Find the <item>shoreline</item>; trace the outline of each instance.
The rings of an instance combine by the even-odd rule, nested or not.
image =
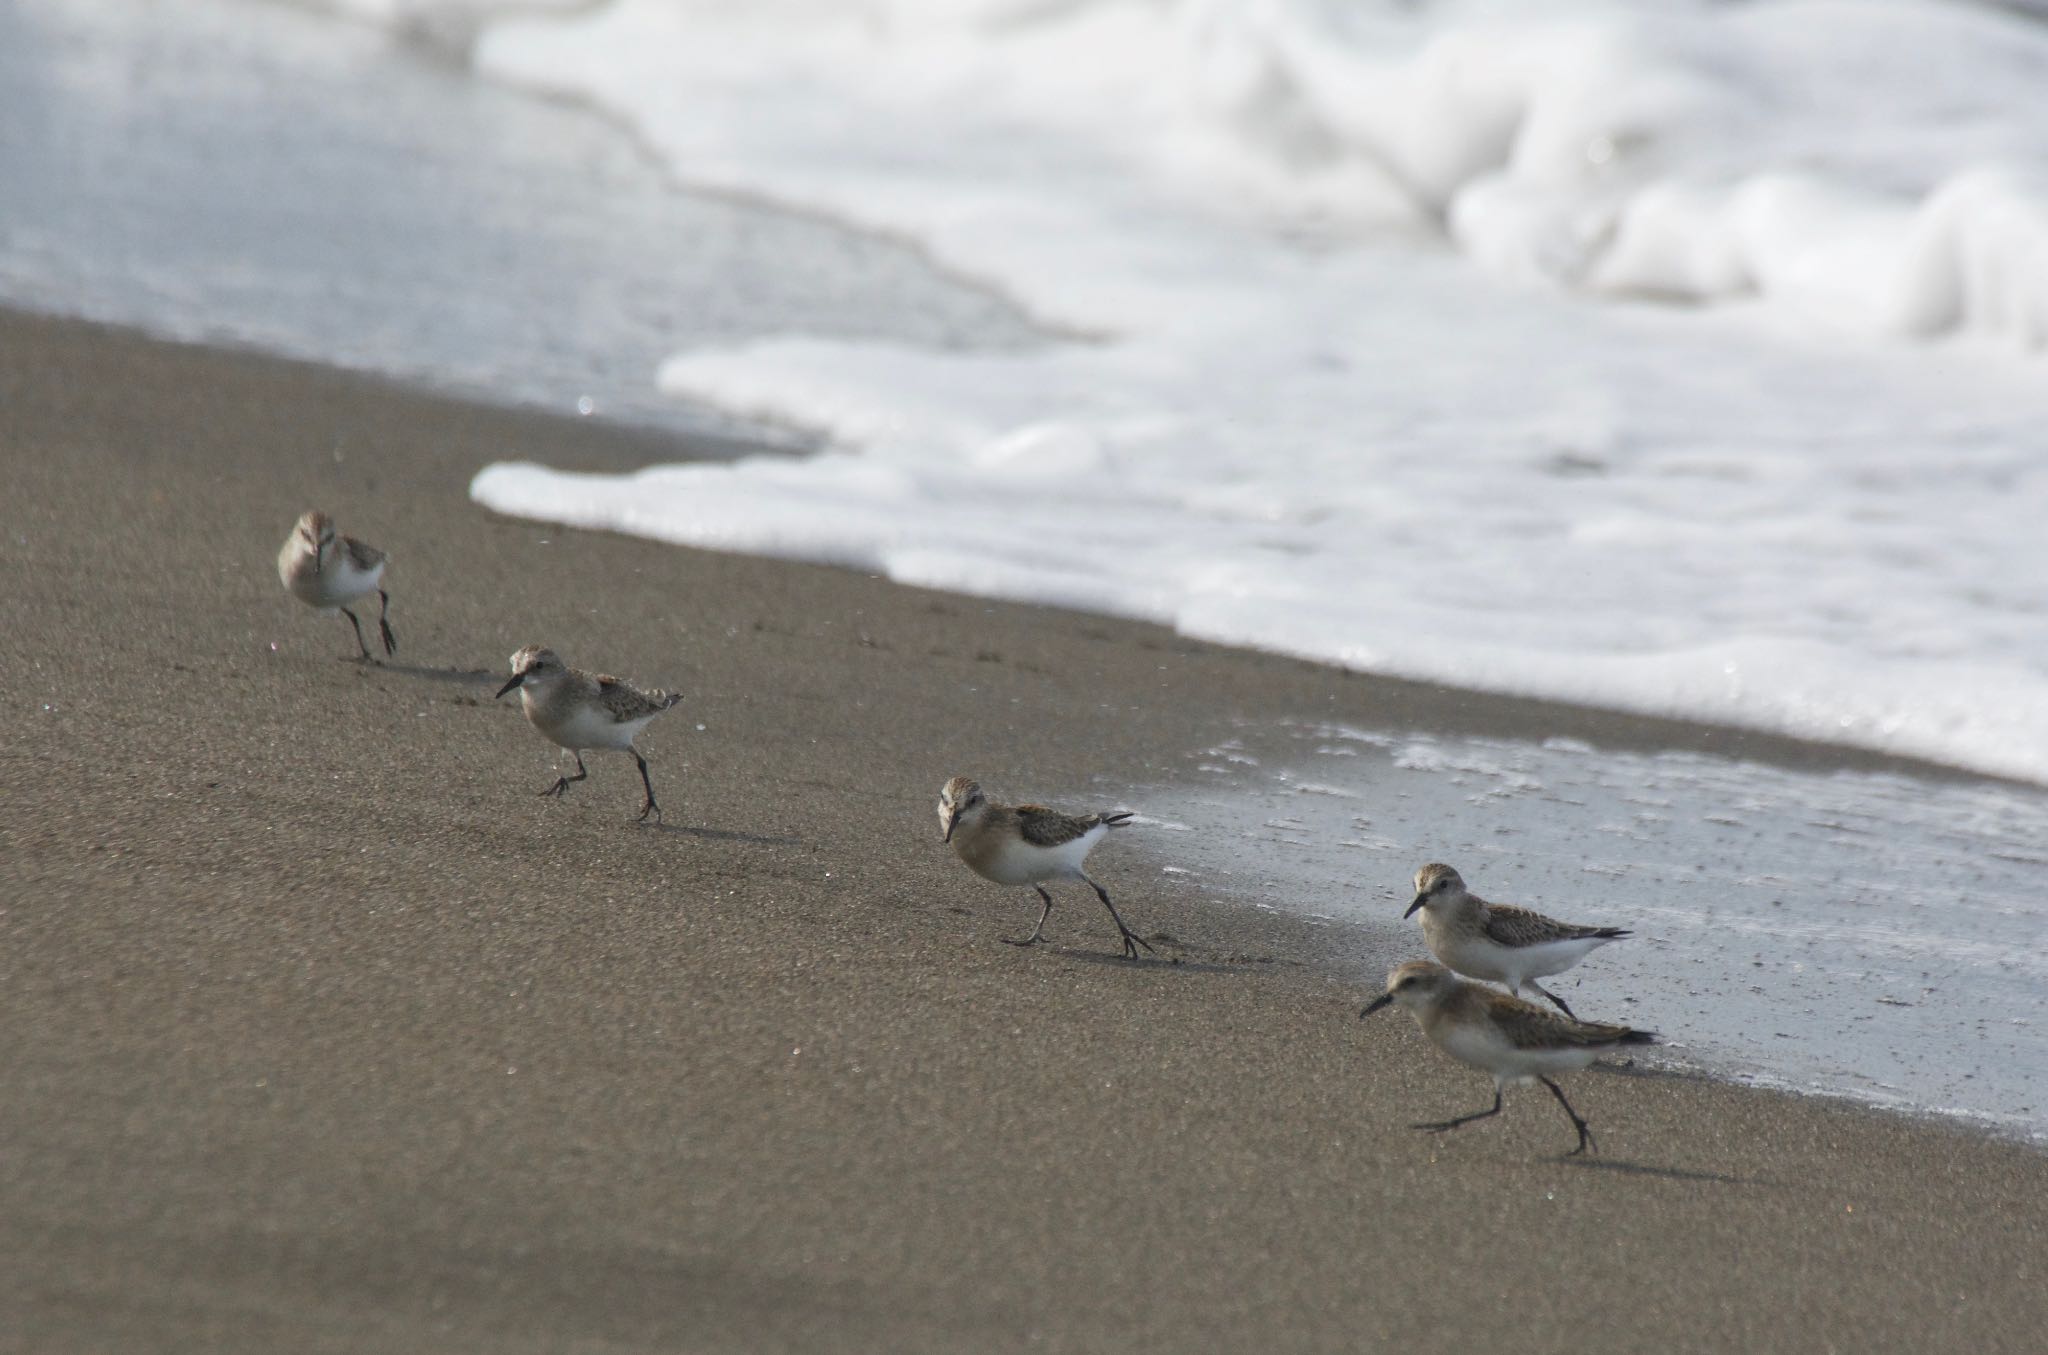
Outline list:
[[[2048,1171],[2039,1152],[1974,1130],[1694,1077],[1587,1073],[1569,1088],[1605,1151],[1589,1163],[1558,1160],[1570,1132],[1546,1100],[1515,1092],[1503,1118],[1435,1139],[1401,1126],[1482,1103],[1484,1079],[1436,1055],[1406,1020],[1357,1021],[1360,988],[1320,966],[1327,928],[1165,882],[1128,846],[1097,858],[1128,920],[1179,964],[1115,962],[1098,906],[1063,892],[1041,953],[999,944],[1030,924],[1026,901],[972,879],[939,845],[930,800],[955,771],[1014,797],[1161,781],[1220,718],[1314,716],[1932,774],[1881,755],[1400,683],[1185,640],[1153,625],[920,591],[827,567],[702,552],[494,517],[467,503],[467,479],[486,459],[611,468],[649,443],[592,422],[465,405],[356,374],[0,312],[0,525],[9,634],[0,683],[19,703],[0,827],[0,981],[10,998],[10,1085],[0,1104],[0,1300],[29,1349],[902,1349],[1463,1348],[1507,1341],[1541,1350],[2029,1347],[2048,1315],[2034,1260],[2048,1225]],[[512,648],[538,640],[577,662],[689,694],[643,741],[669,824],[642,831],[631,762],[599,755],[567,801],[539,801],[551,752],[491,690]],[[313,616],[278,590],[270,561],[296,513],[313,503],[391,554],[396,663],[351,665],[345,623]],[[1445,1302],[1444,1276],[1467,1276],[1504,1302]]]
[[[2039,783],[1932,759],[1734,725],[1448,685],[1342,666],[1288,653],[1188,637],[1155,623],[1054,605],[892,584],[913,591],[957,600],[962,605],[986,604],[1019,607],[1087,621],[1159,631],[1181,644],[1265,658],[1377,686],[1388,708],[1425,711],[1441,722],[1446,702],[1459,709],[1458,732],[1484,737],[1526,727],[1534,710],[1563,737],[1580,738],[1613,749],[1690,751],[1787,768],[1819,768],[1905,775],[1931,781],[2043,788]],[[551,469],[613,473],[625,467],[692,461],[726,461],[751,456],[803,457],[815,449],[802,443],[815,435],[799,429],[764,430],[761,439],[727,436],[617,419],[603,413],[581,418],[533,404],[501,404],[385,371],[328,364],[269,351],[254,343],[188,339],[123,324],[0,305],[0,317],[211,355],[221,360],[261,363],[361,384],[363,396],[426,400],[467,411],[475,420],[546,425],[562,436],[563,460]],[[595,535],[617,535],[497,513],[464,497],[476,512],[507,523]],[[829,570],[844,567],[801,558],[730,553],[737,557]],[[723,556],[726,552],[655,542],[666,549]],[[784,433],[791,442],[771,441],[770,432]]]

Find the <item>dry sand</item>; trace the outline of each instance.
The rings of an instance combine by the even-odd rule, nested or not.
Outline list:
[[[1095,858],[1133,925],[1181,963],[1122,964],[1098,905],[1070,893],[1051,920],[1056,949],[1016,950],[1033,905],[969,876],[937,842],[934,792],[955,771],[1020,795],[1157,780],[1226,719],[1317,715],[1441,730],[1706,746],[1807,762],[1876,760],[1693,728],[1389,683],[1187,642],[1145,625],[932,595],[833,569],[713,555],[490,518],[464,497],[473,469],[504,455],[605,467],[673,457],[665,442],[598,426],[466,406],[342,374],[42,319],[0,315],[0,682],[8,718],[0,785],[0,1340],[6,1351],[1542,1350],[2038,1351],[2048,1326],[2048,1157],[1953,1128],[1686,1078],[1587,1073],[1571,1085],[1605,1152],[1567,1163],[1570,1129],[1541,1092],[1511,1094],[1506,1116],[1439,1139],[1402,1126],[1486,1103],[1485,1080],[1435,1055],[1405,1019],[1356,1020],[1363,992],[1326,961],[1332,933],[1160,885],[1143,833],[1123,834]],[[668,825],[643,829],[631,762],[605,754],[563,803],[540,800],[552,755],[493,688],[512,648],[530,641],[689,696],[644,739]],[[399,664],[357,667],[346,628],[289,600],[271,566],[294,515],[316,504],[391,553]]]

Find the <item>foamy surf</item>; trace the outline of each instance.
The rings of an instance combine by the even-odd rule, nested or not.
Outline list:
[[[1096,337],[1042,352],[973,356],[798,336],[678,355],[659,374],[668,391],[828,438],[827,455],[591,479],[507,464],[478,476],[474,495],[494,509],[699,545],[859,564],[907,582],[1162,620],[1189,634],[1393,674],[1858,744],[2008,775],[2048,780],[2048,632],[2039,624],[2042,374],[2048,231],[2037,175],[2048,162],[2048,33],[2020,17],[1932,3],[1334,6],[1313,3],[725,5],[627,0],[586,15],[488,24],[475,49],[483,72],[597,104],[633,127],[683,179],[797,204],[914,240],[947,268],[994,284],[1048,324]],[[1699,303],[1691,310],[1589,301],[1647,295]]]

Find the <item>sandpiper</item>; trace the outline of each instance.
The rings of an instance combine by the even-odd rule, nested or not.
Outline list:
[[[577,775],[559,777],[541,796],[562,796],[570,784],[588,777],[580,753],[590,749],[616,749],[632,753],[642,777],[647,797],[639,818],[643,821],[651,811],[660,822],[661,813],[651,786],[647,762],[632,743],[649,722],[681,700],[680,695],[657,690],[643,691],[612,676],[592,674],[567,666],[552,650],[530,644],[511,655],[512,678],[497,691],[497,698],[519,688],[525,717],[540,733],[575,755]]]
[[[352,537],[338,535],[332,519],[320,511],[304,512],[279,552],[277,563],[280,580],[297,599],[327,613],[338,611],[350,620],[360,650],[359,660],[368,661],[373,657],[363,638],[357,617],[348,607],[375,594],[381,599],[379,626],[385,654],[395,655],[395,636],[388,622],[389,595],[380,585],[387,561],[385,553]]]
[[[1428,961],[1408,961],[1388,975],[1386,993],[1361,1010],[1361,1019],[1392,1003],[1408,1009],[1429,1039],[1453,1058],[1494,1075],[1497,1091],[1491,1108],[1443,1121],[1414,1124],[1413,1128],[1440,1133],[1501,1112],[1504,1088],[1531,1081],[1541,1082],[1555,1096],[1577,1130],[1578,1143],[1568,1156],[1597,1148],[1587,1124],[1547,1074],[1575,1071],[1591,1064],[1599,1053],[1619,1046],[1654,1044],[1655,1034],[1618,1025],[1593,1024],[1558,1015],[1509,994],[1460,980],[1449,969]]]
[[[1435,863],[1423,866],[1414,876],[1415,896],[1403,917],[1422,911],[1421,925],[1428,948],[1446,966],[1468,977],[1502,982],[1519,995],[1525,987],[1543,996],[1568,1015],[1573,1015],[1567,1003],[1536,983],[1536,978],[1557,974],[1574,966],[1594,948],[1631,935],[1629,931],[1612,927],[1582,926],[1560,922],[1526,909],[1487,902],[1468,891],[1456,869]]]
[[[1091,849],[1114,827],[1123,826],[1132,814],[1128,811],[1073,816],[1036,804],[1004,805],[989,799],[978,784],[967,777],[954,777],[942,787],[937,806],[944,837],[962,861],[978,874],[1001,885],[1032,885],[1045,904],[1033,933],[1010,944],[1027,946],[1045,941],[1042,931],[1054,903],[1042,882],[1071,878],[1089,884],[1108,910],[1121,935],[1124,957],[1135,960],[1139,946],[1150,952],[1154,949],[1125,925],[1103,886],[1088,876],[1082,866]]]

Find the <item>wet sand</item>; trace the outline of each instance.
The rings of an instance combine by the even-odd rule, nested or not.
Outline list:
[[[0,1349],[28,1351],[1361,1350],[2036,1350],[2048,1314],[2048,1157],[1943,1125],[1680,1077],[1594,1071],[1569,1084],[1604,1151],[1566,1162],[1571,1131],[1543,1093],[1510,1093],[1507,1115],[1438,1139],[1404,1125],[1486,1104],[1485,1080],[1440,1058],[1404,1019],[1356,1020],[1363,993],[1328,961],[1333,932],[1163,882],[1144,833],[1121,834],[1094,858],[1130,921],[1167,959],[1124,965],[1100,906],[1067,890],[1040,951],[1014,949],[1034,906],[968,875],[937,842],[932,797],[954,771],[1029,796],[1157,782],[1222,722],[1308,718],[1643,747],[1703,747],[1800,765],[1885,766],[1871,755],[1383,681],[1187,642],[1145,625],[920,592],[841,570],[708,554],[491,518],[465,499],[473,470],[503,456],[605,468],[673,457],[653,436],[455,403],[344,374],[37,318],[0,315],[0,681],[11,723],[0,749]],[[641,828],[631,761],[605,754],[561,804],[539,799],[554,758],[495,689],[508,653],[527,641],[688,696],[643,739],[668,822]],[[278,589],[271,561],[295,514],[316,503],[391,553],[398,663],[356,666],[345,622],[315,617]]]

